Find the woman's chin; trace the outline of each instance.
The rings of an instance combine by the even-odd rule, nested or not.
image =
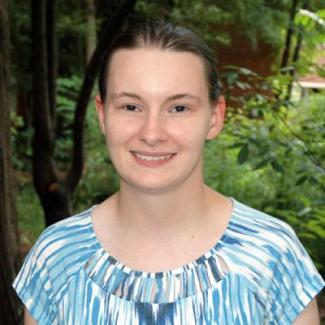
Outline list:
[[[146,179],[142,178],[141,180],[136,180],[138,181],[132,180],[121,180],[121,186],[125,187],[126,186],[131,188],[138,192],[150,194],[160,194],[165,193],[172,190],[177,187],[177,186],[176,182],[169,181],[165,181],[154,179]]]

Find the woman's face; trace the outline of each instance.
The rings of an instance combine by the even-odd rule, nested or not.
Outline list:
[[[208,89],[203,62],[198,56],[185,52],[176,52],[158,49],[133,49],[116,51],[111,59],[107,83],[108,87],[106,100],[104,104],[97,98],[97,109],[102,130],[105,135],[110,156],[123,184],[144,192],[164,192],[186,183],[191,186],[202,182],[202,153],[205,140],[215,137],[222,128],[224,112],[224,103],[223,99],[213,107],[209,100]]]

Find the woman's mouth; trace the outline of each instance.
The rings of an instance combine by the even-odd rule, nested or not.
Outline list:
[[[168,162],[176,155],[176,153],[172,153],[152,152],[154,153],[147,152],[143,152],[131,151],[132,154],[136,161],[142,165],[149,167],[154,167],[159,166]]]

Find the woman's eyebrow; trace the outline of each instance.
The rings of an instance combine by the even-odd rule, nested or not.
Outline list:
[[[201,103],[201,98],[198,96],[188,93],[182,93],[173,95],[167,97],[166,102],[182,99],[193,99]],[[129,97],[135,99],[142,100],[142,98],[138,95],[134,93],[125,92],[121,92],[119,93],[115,93],[111,94],[110,98],[113,100],[117,99],[121,97]]]
[[[177,94],[167,97],[166,102],[175,100],[184,99],[193,99],[201,103],[201,98],[198,96],[188,93],[179,93],[181,94]]]
[[[125,92],[121,92],[119,93],[114,93],[110,95],[110,98],[113,100],[117,99],[121,97],[128,97],[141,100],[141,97],[139,95],[132,93]]]

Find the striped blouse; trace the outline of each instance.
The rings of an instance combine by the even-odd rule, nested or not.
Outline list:
[[[304,308],[323,287],[324,282],[291,227],[281,221],[233,200],[234,206],[231,218],[227,228],[218,242],[201,257],[181,267],[167,271],[152,273],[141,272],[128,268],[105,251],[96,237],[92,224],[91,214],[93,208],[58,222],[45,229],[27,256],[22,267],[13,284],[14,289],[35,320],[41,325],[54,324],[89,325],[93,324],[144,325],[156,324],[160,325],[229,324],[291,324]]]

